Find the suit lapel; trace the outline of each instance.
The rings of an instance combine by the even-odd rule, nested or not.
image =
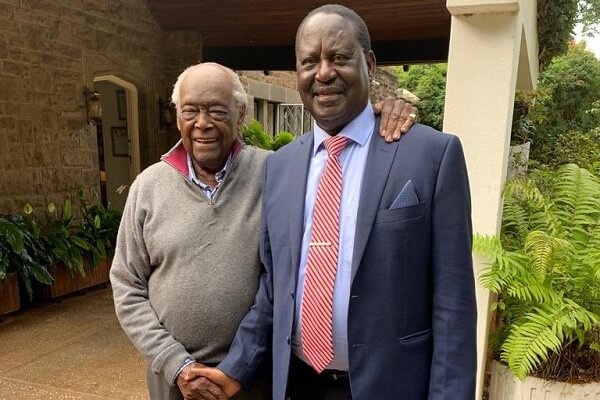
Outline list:
[[[398,142],[390,143],[386,143],[379,135],[379,124],[380,120],[378,117],[372,135],[363,178],[356,225],[354,248],[352,260],[352,281],[356,274],[370,234],[379,206],[381,199],[398,146]]]
[[[308,175],[309,165],[313,149],[313,134],[311,132],[297,139],[300,145],[295,158],[288,160],[293,164],[291,176],[287,183],[289,196],[289,201],[286,212],[289,212],[289,232],[292,267],[295,272],[294,279],[296,279],[300,260],[302,238],[303,234],[305,193]]]

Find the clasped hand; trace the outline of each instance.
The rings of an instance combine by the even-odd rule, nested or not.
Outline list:
[[[184,368],[178,376],[176,382],[185,400],[226,400],[233,396],[240,390],[241,386],[237,381],[231,378],[218,369],[208,367],[200,363],[194,362]]]

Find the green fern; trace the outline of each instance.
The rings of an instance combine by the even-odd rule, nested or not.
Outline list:
[[[561,167],[550,181],[549,190],[542,193],[531,179],[521,178],[507,182],[504,191],[503,219],[500,238],[475,235],[473,251],[489,260],[489,265],[479,277],[481,284],[500,296],[494,307],[499,314],[499,332],[496,336],[500,358],[506,362],[514,375],[521,378],[531,374],[545,362],[551,352],[560,353],[563,348],[573,342],[600,352],[600,180],[585,169],[570,164]]]

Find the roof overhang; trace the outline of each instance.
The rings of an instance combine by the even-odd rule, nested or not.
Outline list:
[[[147,0],[148,5],[161,27],[166,30],[193,30],[201,32],[204,38],[203,61],[216,61],[237,69],[271,70],[294,69],[294,40],[297,27],[306,13],[324,3],[316,1],[298,1],[262,0],[255,1],[239,0],[221,1],[213,0],[202,1],[186,0]],[[422,62],[445,61],[447,57],[450,32],[450,16],[444,0],[398,0],[394,1],[368,0],[339,1],[352,9],[365,20],[370,31],[373,49],[379,65],[404,64]]]

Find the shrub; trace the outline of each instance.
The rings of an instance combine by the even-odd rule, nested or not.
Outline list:
[[[265,132],[262,126],[259,121],[252,119],[248,124],[244,126],[242,131],[243,139],[246,144],[250,145],[264,149],[269,150],[271,149],[271,139],[269,135]]]
[[[507,182],[504,192],[503,218],[500,238],[477,235],[474,242],[474,252],[486,255],[492,260],[491,266],[482,273],[480,280],[484,287],[499,295],[498,301],[495,305],[499,319],[499,327],[496,333],[497,353],[515,376],[522,378],[533,373],[552,378],[569,380],[585,378],[600,380],[600,180],[588,171],[570,163],[559,168],[542,192],[533,179],[521,178]],[[548,172],[543,172],[536,177],[540,180]]]
[[[283,131],[279,133],[273,138],[271,145],[271,150],[275,151],[287,144],[291,142],[295,139],[295,137],[292,133],[284,131]]]
[[[49,257],[43,242],[40,238],[40,232],[26,222],[20,214],[2,214],[0,217],[0,280],[6,279],[8,273],[15,272],[19,275],[20,279],[24,284],[28,295],[31,300],[33,296],[32,287],[32,281],[37,281],[44,284],[51,284],[53,280],[47,269],[49,265]]]

